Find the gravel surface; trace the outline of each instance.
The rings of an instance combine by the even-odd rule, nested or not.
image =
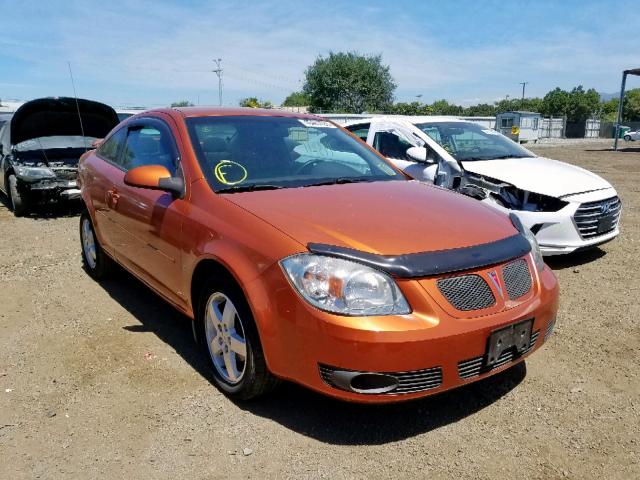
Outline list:
[[[618,190],[624,203],[623,232],[618,240],[590,252],[549,262],[561,281],[561,305],[556,332],[547,345],[521,365],[472,386],[419,401],[387,406],[366,406],[336,402],[288,383],[263,401],[245,404],[233,403],[217,391],[208,380],[207,367],[194,348],[189,322],[125,272],[100,284],[91,280],[80,267],[77,212],[58,208],[52,213],[17,219],[0,204],[0,303],[0,479],[32,478],[404,478],[639,478],[640,383],[638,377],[640,335],[638,330],[640,283],[640,150],[614,154],[601,143],[540,147],[543,155],[579,164],[607,178]]]

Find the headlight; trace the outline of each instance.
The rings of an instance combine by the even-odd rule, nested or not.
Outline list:
[[[34,180],[50,178],[55,178],[56,176],[54,172],[47,167],[38,167],[20,166],[18,165],[13,167],[17,177],[23,177],[28,180]]]
[[[534,261],[535,265],[539,272],[543,270],[545,266],[542,254],[540,250],[539,245],[535,236],[532,231],[524,226],[519,218],[515,214],[511,213],[509,216],[513,224],[518,230],[527,240],[531,246],[531,251]]]
[[[309,254],[299,254],[284,259],[280,262],[289,279],[305,300],[320,309],[343,315],[364,316],[402,314],[409,314],[411,310],[395,281],[384,273],[361,264],[328,256]]]

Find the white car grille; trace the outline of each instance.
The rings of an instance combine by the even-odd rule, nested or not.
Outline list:
[[[599,201],[585,203],[581,204],[574,215],[574,219],[577,227],[582,238],[587,239],[594,238],[609,233],[617,228],[621,212],[621,202],[618,196]]]

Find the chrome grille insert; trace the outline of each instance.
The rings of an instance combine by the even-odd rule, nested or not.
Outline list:
[[[475,357],[458,363],[458,371],[460,378],[466,379],[475,377],[507,364],[527,353],[533,348],[540,334],[539,330],[533,333],[532,333],[529,347],[522,352],[522,355],[516,355],[513,349],[503,352],[492,367],[483,369],[483,364],[484,356]]]
[[[509,299],[515,300],[523,296],[530,291],[532,284],[531,276],[527,262],[523,259],[519,259],[508,264],[504,267],[502,272],[504,281]]]
[[[584,203],[580,205],[574,215],[575,222],[580,234],[583,239],[588,239],[609,233],[617,228],[621,212],[621,202],[618,196],[599,201]],[[600,228],[600,220],[612,216],[610,224],[606,224],[605,229]]]
[[[387,377],[394,377],[397,381],[397,387],[391,390],[383,392],[373,391],[369,393],[380,393],[390,395],[405,394],[414,393],[437,388],[442,385],[442,367],[435,367],[426,369],[402,372],[364,372],[348,370],[321,364],[319,364],[319,373],[324,382],[333,387],[349,391],[356,391],[355,388],[350,387],[350,383],[345,384],[344,379],[346,374],[346,377],[356,378],[360,375],[381,375]],[[357,393],[368,393],[361,389],[357,389]]]
[[[478,275],[465,275],[454,277],[444,278],[437,281],[438,288],[442,294],[456,309],[464,311],[477,310],[490,307],[497,302],[489,286],[485,280]]]

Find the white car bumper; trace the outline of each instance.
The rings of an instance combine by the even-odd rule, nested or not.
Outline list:
[[[542,252],[546,256],[564,254],[597,246],[612,240],[619,234],[619,224],[622,208],[614,188],[609,188],[592,192],[570,196],[561,198],[569,204],[557,212],[537,212],[509,210],[497,205],[490,200],[483,200],[491,205],[507,213],[513,212],[519,217],[523,224],[534,231]],[[605,211],[601,210],[604,204]]]

